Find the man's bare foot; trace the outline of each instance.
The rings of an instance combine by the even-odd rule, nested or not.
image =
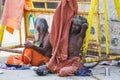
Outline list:
[[[41,65],[43,66],[39,66],[37,70],[35,70],[36,74],[40,76],[44,76],[48,74],[49,72],[50,74],[50,71],[47,67],[46,65]]]
[[[46,65],[42,65],[37,68],[40,70],[47,69],[47,66]]]

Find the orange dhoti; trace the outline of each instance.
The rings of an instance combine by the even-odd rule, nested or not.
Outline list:
[[[22,55],[10,55],[7,60],[6,63],[6,64],[17,65],[27,64],[31,64],[33,66],[37,66],[42,62],[46,63],[47,61],[48,63],[49,58],[36,51],[33,49],[29,48],[25,48],[23,51]]]

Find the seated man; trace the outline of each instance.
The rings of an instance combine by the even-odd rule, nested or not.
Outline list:
[[[68,56],[67,60],[66,60],[62,62],[59,62],[61,63],[55,65],[54,69],[52,69],[53,65],[51,65],[51,67],[47,65],[39,66],[38,70],[36,71],[39,71],[45,69],[45,70],[48,69],[55,73],[56,73],[60,76],[63,76],[74,75],[75,71],[78,69],[82,68],[82,65],[80,61],[80,55],[79,57],[81,46],[82,46],[85,35],[85,33],[87,29],[88,26],[87,19],[81,16],[77,15],[75,15],[72,20],[71,28],[69,34],[68,50]]]
[[[35,34],[35,40],[32,42],[34,43],[28,42],[25,43],[25,47],[22,53],[22,55],[13,55],[9,56],[6,62],[7,65],[9,66],[13,65],[14,66],[22,66],[27,65],[38,66],[42,63],[44,63],[48,62],[51,55],[52,49],[50,45],[49,44],[49,37],[48,26],[47,21],[43,18],[37,17],[34,24],[36,33],[35,32],[36,36]]]

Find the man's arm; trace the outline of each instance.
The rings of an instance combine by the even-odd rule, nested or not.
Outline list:
[[[45,53],[45,52],[44,48],[36,46],[35,44],[30,42],[26,42],[24,45],[25,45],[25,48],[31,48],[39,52]]]
[[[52,49],[51,45],[49,41],[49,35],[44,42],[43,47],[38,47],[34,45],[32,48],[37,51],[41,54],[45,55],[46,56],[51,56]]]
[[[52,52],[51,51],[51,46],[49,42],[45,47],[38,47],[34,45],[32,48],[38,52],[43,55],[48,56],[48,53]]]
[[[83,43],[83,41],[85,37],[87,28],[88,28],[88,24],[86,23],[84,23],[81,28],[81,30],[79,34],[77,35],[78,39],[78,43],[80,44],[77,45],[80,45],[80,49]]]
[[[76,36],[84,38],[86,33],[87,27],[88,29],[88,25],[89,24],[86,23],[82,24],[81,30],[79,34]]]

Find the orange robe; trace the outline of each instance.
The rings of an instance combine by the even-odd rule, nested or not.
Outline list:
[[[23,51],[22,55],[10,55],[7,60],[6,63],[6,64],[17,65],[27,64],[31,64],[33,66],[37,66],[42,62],[47,63],[49,59],[48,57],[44,56],[38,52],[30,48],[25,48]]]

